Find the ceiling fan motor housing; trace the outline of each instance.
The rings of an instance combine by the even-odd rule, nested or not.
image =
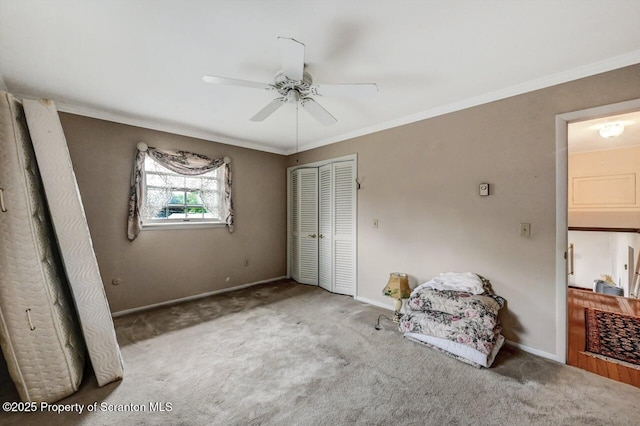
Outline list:
[[[311,75],[305,71],[303,73],[303,81],[297,81],[289,78],[280,70],[275,76],[274,81],[275,79],[274,87],[278,92],[281,95],[287,99],[287,102],[298,102],[299,99],[314,94],[311,87],[313,81]]]

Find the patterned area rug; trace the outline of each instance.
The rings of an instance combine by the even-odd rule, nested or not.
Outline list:
[[[585,308],[586,340],[586,351],[610,357],[636,365],[640,365],[640,317],[632,316],[589,308]]]

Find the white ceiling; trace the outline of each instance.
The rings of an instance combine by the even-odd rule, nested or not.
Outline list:
[[[277,36],[292,37],[306,44],[306,67],[317,83],[378,83],[379,93],[373,99],[315,98],[338,119],[338,123],[326,128],[301,111],[299,145],[303,150],[628,65],[640,62],[640,0],[491,1],[325,0],[163,1],[159,0],[47,1],[0,0],[0,85],[19,96],[52,98],[60,110],[279,153],[295,151],[295,107],[287,104],[262,123],[248,120],[274,97],[269,91],[205,84],[200,77],[206,74],[271,83],[280,66]]]
[[[570,153],[598,151],[631,147],[634,146],[640,146],[640,111],[604,117],[580,122],[570,123],[568,127],[568,148]],[[600,136],[599,130],[605,123],[621,122],[625,127],[624,132],[620,135],[616,137],[606,139]]]

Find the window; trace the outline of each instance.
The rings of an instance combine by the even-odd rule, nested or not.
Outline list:
[[[192,176],[179,174],[166,168],[151,158],[146,156],[144,165],[146,178],[145,184],[146,190],[145,204],[143,210],[143,224],[150,225],[177,223],[223,223],[222,187],[224,166],[204,174]]]

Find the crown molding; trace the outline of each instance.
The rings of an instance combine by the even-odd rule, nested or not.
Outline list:
[[[132,117],[122,113],[104,111],[99,109],[76,105],[72,103],[54,99],[53,100],[58,111],[107,121],[175,134],[238,147],[282,155],[287,155],[287,151],[280,148],[262,145],[249,141],[229,137],[210,131],[176,123],[169,123],[151,119],[138,117]],[[13,95],[20,99],[27,99],[40,98],[39,96],[27,95],[19,93],[13,93]]]
[[[221,135],[214,132],[185,125],[181,125],[174,123],[168,123],[145,118],[137,118],[129,117],[123,114],[103,111],[96,109],[84,107],[80,107],[66,102],[54,100],[59,111],[113,122],[181,135],[239,147],[282,155],[286,155],[286,151],[280,148],[262,145],[252,142]]]
[[[629,53],[533,80],[471,98],[430,109],[389,121],[313,142],[300,146],[297,152],[302,152],[366,135],[454,112],[476,106],[568,82],[640,63],[640,49]],[[196,138],[266,152],[282,155],[290,155],[296,152],[294,147],[287,149],[255,143],[251,141],[233,138],[204,129],[146,118],[128,116],[123,113],[111,112],[79,105],[54,99],[59,111],[124,124]],[[8,90],[0,75],[0,90]],[[29,98],[33,96],[14,94],[21,98]]]
[[[640,63],[640,49],[626,54],[617,56],[601,61],[529,81],[475,97],[470,98],[392,120],[333,137],[303,145],[299,147],[299,152],[305,151],[392,128],[439,116],[476,106],[568,82]],[[291,149],[287,151],[288,156],[296,152]]]

